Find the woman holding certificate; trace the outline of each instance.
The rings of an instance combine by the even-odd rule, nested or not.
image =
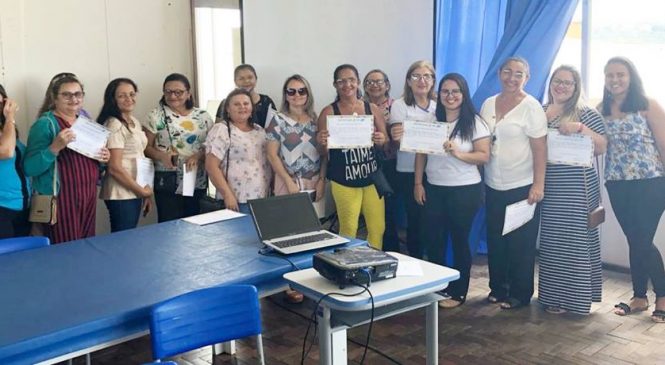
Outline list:
[[[646,96],[644,92],[641,79],[632,61],[622,57],[613,57],[605,65],[605,86],[602,103],[600,108],[606,123],[608,142],[605,169],[606,187],[614,213],[628,241],[631,273],[633,288],[633,296],[629,303],[620,303],[615,306],[615,314],[626,315],[647,310],[649,306],[647,296],[648,282],[651,281],[656,298],[655,309],[651,317],[654,322],[665,323],[665,272],[662,255],[654,244],[653,239],[665,206],[665,111],[657,101]]]
[[[51,83],[49,90],[51,101],[47,111],[30,128],[24,164],[26,176],[32,176],[33,186],[36,194],[45,195],[57,195],[57,222],[53,225],[42,224],[41,228],[49,235],[52,243],[59,243],[94,236],[95,230],[97,183],[99,176],[99,162],[108,162],[110,155],[108,148],[102,147],[96,160],[66,147],[77,137],[72,129],[75,123],[86,123],[78,120],[84,97],[83,86],[77,78],[70,76],[64,76]]]
[[[389,122],[393,143],[399,146],[404,130],[404,123],[417,122],[428,122],[436,120],[434,114],[436,109],[435,92],[436,77],[434,68],[429,61],[417,61],[410,66],[406,73],[403,92],[403,97],[395,101],[392,106]],[[398,151],[397,156],[397,188],[404,202],[407,213],[407,245],[409,253],[412,257],[423,258],[422,226],[424,208],[413,199],[414,184],[415,152],[409,151]]]
[[[255,123],[251,94],[243,89],[235,89],[228,95],[224,104],[223,121],[215,124],[208,134],[205,144],[206,152],[205,167],[208,174],[217,191],[217,198],[223,199],[227,209],[238,211],[249,214],[249,206],[245,203],[250,199],[258,199],[267,197],[269,192],[271,176],[270,165],[266,156],[266,135],[262,127]]]
[[[203,144],[210,129],[213,125],[213,120],[205,110],[194,107],[193,97],[191,93],[189,80],[182,74],[175,73],[166,77],[163,86],[163,95],[157,108],[152,111],[142,125],[149,141],[144,154],[155,162],[155,178],[153,186],[159,222],[172,220],[199,214],[199,199],[205,195],[208,181],[203,162],[204,154]],[[193,189],[188,191],[184,189],[185,178],[194,180]]]
[[[473,220],[481,202],[481,177],[477,166],[489,161],[490,134],[486,123],[479,117],[472,103],[467,82],[460,74],[451,73],[444,76],[439,84],[436,112],[436,120],[446,124],[448,139],[443,142],[446,155],[417,153],[415,161],[415,180],[413,193],[415,201],[425,209],[424,218],[423,242],[429,261],[445,266],[445,255],[449,234],[451,238],[454,258],[452,267],[460,271],[460,279],[450,283],[445,292],[449,297],[439,302],[440,307],[453,308],[464,303],[468,292],[471,264],[471,253],[468,240]],[[428,179],[423,179],[423,171]]]
[[[510,57],[502,64],[498,71],[501,87],[500,93],[487,99],[482,106],[480,114],[490,127],[491,137],[490,159],[485,168],[489,280],[490,292],[486,300],[491,303],[501,303],[502,309],[512,309],[529,305],[533,293],[534,267],[536,243],[540,218],[539,202],[543,199],[546,162],[546,150],[547,120],[541,105],[536,99],[526,93],[523,88],[529,77],[529,67],[527,61],[518,57]],[[516,228],[504,233],[504,226]],[[507,208],[511,212],[522,213],[507,215]],[[522,224],[526,217],[530,219]]]
[[[592,302],[601,302],[602,276],[599,233],[597,227],[588,227],[588,214],[598,207],[600,194],[599,180],[590,155],[586,156],[590,164],[585,166],[573,165],[560,160],[551,150],[548,159],[545,182],[545,197],[542,203],[539,255],[539,281],[538,300],[549,313],[557,314],[568,312],[588,315]],[[604,154],[607,145],[603,120],[598,112],[582,104],[581,95],[581,78],[579,72],[571,66],[559,66],[553,73],[548,87],[548,102],[544,107],[551,132],[566,136],[586,138],[593,149],[595,155]]]
[[[373,176],[379,168],[375,153],[376,148],[380,148],[386,143],[386,132],[383,114],[377,106],[362,100],[360,96],[358,72],[354,65],[344,64],[337,67],[334,72],[333,85],[337,92],[336,100],[322,110],[318,119],[318,129],[317,139],[322,149],[322,158],[328,158],[327,176],[331,181],[331,188],[340,223],[340,234],[349,237],[356,237],[359,217],[363,213],[367,227],[368,235],[367,240],[373,247],[381,249],[385,223],[384,201],[379,195],[375,186]],[[349,130],[341,131],[334,123],[346,124]],[[357,124],[358,128],[351,127],[350,124]],[[347,147],[339,147],[346,143]]]
[[[106,88],[104,95],[104,103],[97,119],[98,123],[105,125],[111,132],[107,144],[111,156],[109,161],[107,173],[104,177],[99,197],[104,200],[109,212],[111,227],[111,232],[116,232],[137,227],[142,208],[145,216],[149,211],[151,204],[152,189],[150,185],[141,186],[137,181],[138,165],[140,160],[145,159],[144,150],[147,144],[147,139],[138,120],[132,114],[136,103],[137,89],[136,85],[132,80],[125,78],[119,78],[111,81]]]

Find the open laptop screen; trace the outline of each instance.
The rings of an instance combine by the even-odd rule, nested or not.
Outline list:
[[[255,224],[262,240],[268,240],[296,234],[316,231],[321,229],[319,221],[308,194],[306,193],[299,193],[295,194],[273,197],[264,199],[248,200]]]

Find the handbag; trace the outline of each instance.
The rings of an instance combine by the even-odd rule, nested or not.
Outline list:
[[[57,186],[56,184],[58,171],[57,158],[54,163],[54,168],[52,188],[52,195],[33,195],[31,202],[28,221],[35,223],[46,223],[50,225],[53,225],[57,223]],[[52,120],[50,126],[55,136],[55,131]]]
[[[593,210],[587,214],[587,225],[588,229],[593,229],[597,227],[604,222],[606,218],[605,213],[605,209],[602,205],[602,194],[599,190],[599,205]],[[584,178],[585,196],[589,197],[588,196],[588,190],[587,185],[586,172],[583,170]],[[598,163],[598,159],[596,156],[596,169],[598,185],[600,190],[600,185],[599,172],[597,167]]]
[[[382,169],[382,163],[385,158],[382,150],[378,149],[373,145],[374,154],[376,158],[378,166],[376,170],[370,174],[370,176],[380,198],[393,196],[394,192],[391,186]]]

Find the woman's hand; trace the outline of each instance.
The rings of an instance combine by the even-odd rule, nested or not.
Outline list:
[[[103,163],[108,163],[111,155],[109,149],[105,147],[102,147],[99,152],[99,161]]]
[[[149,185],[145,185],[142,189],[140,194],[138,195],[143,198],[148,198],[152,196],[153,194],[153,190],[151,186]]]
[[[318,144],[324,147],[327,147],[327,142],[329,135],[329,134],[328,130],[320,130],[317,134],[316,138]]]
[[[393,141],[398,142],[400,141],[403,135],[404,131],[403,127],[403,123],[396,123],[390,126],[390,133]]]
[[[537,203],[543,200],[544,196],[544,187],[534,183],[531,188],[528,195],[528,203],[532,205],[533,204]]]
[[[152,206],[152,202],[150,197],[147,197],[143,199],[142,210],[143,214],[142,212],[143,217],[146,217],[147,215],[151,210]]]
[[[174,151],[170,149],[167,151],[159,151],[159,160],[166,168],[170,169],[174,169],[177,167],[176,166],[173,162],[173,157],[175,156],[177,162],[177,156],[178,156],[177,152]]]
[[[185,163],[186,165],[186,171],[190,172],[188,171],[196,170],[198,165],[199,159],[200,156],[198,154],[194,154],[187,159]]]
[[[223,197],[226,209],[229,209],[235,211],[239,211],[239,207],[238,202],[235,196],[231,193],[227,194],[224,194]]]
[[[62,150],[67,147],[69,143],[75,140],[75,134],[70,128],[66,128],[61,130],[53,141],[50,146],[52,151],[57,154]]]
[[[414,198],[416,202],[420,205],[424,205],[426,200],[426,195],[424,187],[422,184],[414,184]]]
[[[316,193],[315,201],[320,201],[325,195],[325,177],[319,177],[321,178],[317,181],[315,189]]]
[[[458,147],[454,141],[448,140],[443,143],[444,150],[448,153],[454,157],[458,158],[459,152]]]
[[[381,146],[383,146],[384,145],[386,141],[386,137],[382,132],[376,131],[375,131],[372,136],[372,140],[374,144]]]
[[[2,111],[4,116],[5,116],[5,121],[9,121],[10,122],[15,123],[15,115],[16,113],[19,109],[18,104],[12,99],[8,98],[4,100],[4,107]]]
[[[558,129],[559,132],[564,135],[569,135],[581,132],[584,126],[581,122],[568,122],[566,123],[561,123]]]
[[[289,194],[294,194],[300,192],[300,188],[299,187],[293,180],[289,178],[286,182],[287,192],[288,190]]]

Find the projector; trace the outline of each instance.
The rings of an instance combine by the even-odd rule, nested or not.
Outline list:
[[[395,278],[398,264],[398,260],[386,253],[369,247],[356,247],[352,248],[342,248],[336,249],[332,252],[324,252],[316,253],[313,257],[313,268],[318,271],[320,275],[336,283],[342,289],[347,286],[357,284],[368,285],[372,282],[391,278]]]

